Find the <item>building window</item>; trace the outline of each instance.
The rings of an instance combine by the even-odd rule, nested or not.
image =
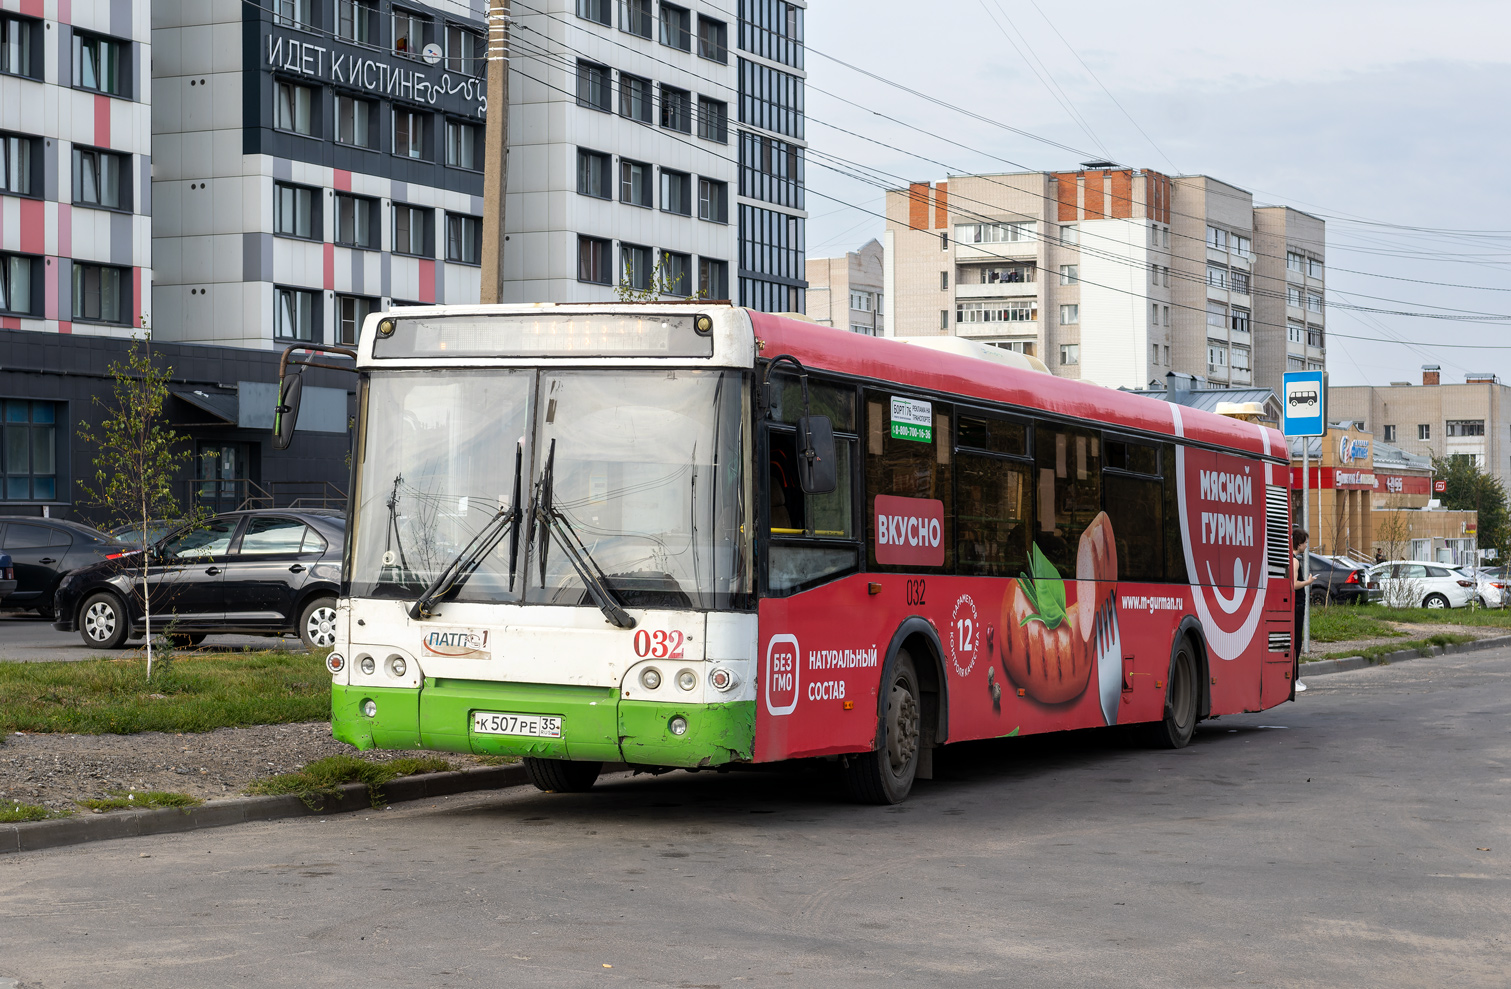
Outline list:
[[[620,72],[620,114],[627,118],[647,123],[652,123],[652,101],[651,82],[646,79]]]
[[[691,176],[686,173],[661,168],[661,209],[666,212],[681,215],[691,215]]]
[[[1309,347],[1321,348],[1324,344],[1324,333],[1322,329],[1308,326],[1306,331],[1307,343]]]
[[[577,156],[577,190],[579,194],[602,199],[612,199],[611,157],[607,154],[578,149]]]
[[[28,196],[32,194],[32,184],[34,141],[29,138],[16,135],[0,135],[0,191],[15,195]]]
[[[1159,364],[1159,344],[1151,344],[1151,363],[1156,365]],[[1153,231],[1154,227],[1150,229]]]
[[[74,320],[122,324],[131,323],[130,309],[131,305],[130,293],[131,279],[129,270],[75,262],[72,268],[72,312]]]
[[[448,166],[477,171],[481,171],[483,167],[482,139],[483,129],[476,125],[453,120],[446,120],[446,162]]]
[[[700,57],[724,64],[728,62],[727,37],[727,24],[723,21],[715,20],[700,14],[698,21],[698,53]]]
[[[1286,266],[1288,270],[1300,273],[1304,273],[1306,266],[1306,259],[1303,254],[1296,252],[1288,251],[1286,254]]]
[[[949,235],[947,231],[941,231],[939,235],[940,239],[940,247],[941,251],[949,251]]]
[[[276,322],[275,331],[279,338],[309,342],[317,342],[317,317],[318,293],[310,291],[288,288],[276,288]]]
[[[959,273],[959,284],[1007,284],[1032,283],[1036,281],[1036,265],[1032,263],[1008,263],[982,266],[962,266]],[[1061,267],[1063,280],[1065,269],[1070,269],[1073,277],[1077,266],[1071,265]],[[1061,284],[1073,284],[1076,282],[1066,282],[1062,280]]]
[[[1060,344],[1060,363],[1063,365],[1077,365],[1079,362],[1079,344]]]
[[[1225,339],[1227,335],[1228,318],[1227,307],[1220,303],[1208,302],[1206,310],[1207,335]]]
[[[622,244],[620,249],[621,269],[619,284],[623,288],[638,291],[649,291],[651,283],[652,265],[650,248],[641,246]]]
[[[313,122],[312,109],[315,102],[314,93],[311,88],[284,81],[276,81],[275,86],[275,114],[274,125],[276,129],[307,136],[312,135]]]
[[[804,81],[800,77],[743,59],[738,59],[739,92],[739,121],[800,140],[804,135]]]
[[[1168,227],[1162,227],[1162,248],[1170,248],[1170,232]]]
[[[698,290],[701,297],[710,300],[725,300],[729,299],[728,282],[728,265],[726,261],[700,257],[698,273]]]
[[[477,77],[483,76],[486,63],[486,43],[483,36],[459,25],[450,24],[446,25],[446,56],[448,69],[468,76]]]
[[[660,288],[664,289],[666,294],[679,297],[687,297],[692,293],[691,256],[684,253],[664,251],[661,254],[661,269]]]
[[[1014,222],[968,224],[956,225],[955,236],[958,243],[978,244],[985,243],[1017,243],[1035,240],[1036,221],[1020,221]]]
[[[803,31],[804,11],[792,4],[776,0],[740,0],[738,7],[739,48],[767,59],[799,68],[803,67]]]
[[[73,51],[72,82],[74,87],[117,96],[124,95],[122,88],[122,61],[126,47],[120,42],[75,31],[73,38]]]
[[[607,66],[578,60],[577,67],[577,104],[611,113],[611,96],[610,71]]]
[[[1062,246],[1079,246],[1079,234],[1078,227],[1074,224],[1066,224],[1061,226],[1060,235],[1060,242]]]
[[[1485,420],[1447,420],[1445,436],[1452,437],[1485,436]]]
[[[619,27],[621,31],[640,37],[648,39],[652,36],[651,0],[620,0],[619,8],[620,16]]]
[[[395,52],[417,58],[424,48],[427,19],[418,14],[395,7],[392,14],[393,34],[393,48]]]
[[[687,9],[662,2],[660,6],[660,43],[683,51],[691,51],[691,27],[690,14]]]
[[[1320,294],[1308,293],[1306,308],[1312,312],[1323,312],[1323,298]]]
[[[727,143],[727,103],[716,100],[700,95],[698,99],[698,137],[719,143]]]
[[[322,233],[319,212],[321,206],[319,190],[282,183],[275,183],[275,204],[274,233],[278,235],[309,239],[321,239]]]
[[[310,0],[272,0],[272,6],[274,14],[274,23],[280,26],[285,26],[307,28],[312,26],[311,9]]]
[[[482,219],[478,217],[463,214],[447,213],[446,220],[446,261],[472,265],[481,264]]]
[[[869,312],[873,310],[873,296],[870,292],[859,290],[851,290],[849,293],[849,308],[856,311]]]
[[[34,77],[41,77],[40,67],[33,64],[32,36],[34,25],[40,29],[41,22],[0,15],[0,73]]]
[[[853,323],[849,325],[850,332],[864,335],[878,335],[878,328],[865,325]]]
[[[950,324],[949,319],[950,315],[948,310],[940,310],[939,328],[941,332],[948,332]]]
[[[1430,424],[1420,424],[1417,426],[1418,438],[1420,440],[1430,440],[1431,438]]]
[[[0,471],[4,477],[3,499],[12,501],[39,500],[51,501],[57,498],[57,459],[58,439],[57,424],[62,403],[11,399],[3,402],[4,412],[4,442],[0,446]]]
[[[342,144],[365,148],[375,148],[377,135],[373,117],[377,105],[370,101],[339,94],[335,99],[335,141]]]
[[[728,222],[727,201],[728,186],[726,182],[700,177],[698,182],[699,194],[699,218],[713,222],[724,223]]]
[[[607,26],[611,24],[610,0],[577,0],[576,11],[579,17]]]
[[[1157,325],[1158,321],[1158,305],[1154,303],[1151,303],[1151,325]]]
[[[427,226],[432,212],[429,208],[395,203],[393,207],[393,252],[416,256],[429,256],[433,253],[428,249]]]
[[[1206,244],[1208,248],[1220,251],[1227,251],[1229,234],[1226,230],[1208,225],[1207,230]]]
[[[1395,442],[1396,438],[1396,426],[1392,424],[1383,425],[1383,438],[1385,442]]]
[[[1216,373],[1226,369],[1227,361],[1227,352],[1226,348],[1209,346],[1208,350],[1209,360],[1209,372]]]
[[[1249,370],[1249,349],[1240,347],[1234,347],[1231,351],[1231,366],[1237,370]]]
[[[34,268],[31,258],[15,255],[0,255],[0,312],[16,315],[33,316],[33,302],[32,281]]]
[[[1300,308],[1303,304],[1303,292],[1298,286],[1287,286],[1287,305]]]
[[[378,248],[377,200],[345,194],[337,194],[335,198],[336,242],[340,246],[371,250]]]
[[[362,323],[368,315],[378,310],[378,300],[361,296],[345,295],[337,295],[336,300],[337,328],[338,338],[336,342],[341,345],[356,346]]]
[[[336,0],[336,34],[338,38],[360,44],[373,45],[378,43],[377,28],[377,5],[369,0]]]
[[[620,177],[620,198],[622,202],[650,209],[653,205],[652,182],[652,173],[650,165],[621,158]]]
[[[1293,322],[1288,322],[1287,326],[1288,334],[1288,342],[1296,344],[1303,344],[1305,340],[1305,329],[1301,324]]]
[[[1323,262],[1319,259],[1307,257],[1306,262],[1306,274],[1310,277],[1322,279],[1324,275],[1324,269]]]
[[[1075,304],[1060,305],[1060,325],[1074,325],[1079,323],[1079,306]]]
[[[579,236],[578,255],[578,281],[599,284],[610,284],[610,260],[611,242],[605,239],[583,236]]]
[[[1237,293],[1244,294],[1249,294],[1250,288],[1250,277],[1249,273],[1235,269],[1231,271],[1229,281],[1231,290]]]
[[[798,209],[803,208],[803,185],[805,170],[805,151],[795,144],[741,130],[739,137],[740,195]]]
[[[1170,307],[1167,305],[1162,306],[1162,324],[1165,328],[1170,326]],[[1168,360],[1166,362],[1168,365]]]
[[[1249,334],[1251,329],[1250,320],[1250,313],[1244,309],[1233,308],[1230,313],[1230,328],[1235,333]]]
[[[948,271],[940,271],[940,291],[948,291],[949,287],[949,275]]]
[[[661,102],[660,109],[660,126],[684,133],[691,133],[691,93],[687,90],[661,84],[660,89]]]
[[[1251,241],[1249,237],[1234,234],[1230,239],[1232,251],[1237,256],[1252,260],[1253,256]]]
[[[1207,286],[1222,289],[1226,289],[1228,285],[1227,279],[1228,273],[1228,269],[1212,265],[1208,265],[1207,272]]]
[[[966,302],[957,304],[956,313],[956,323],[1029,322],[1037,320],[1036,300],[1031,299],[998,302]]]
[[[394,126],[394,137],[393,154],[414,159],[425,159],[425,119],[427,115],[421,112],[401,109],[396,107],[393,112]]]
[[[130,165],[128,157],[109,152],[75,146],[73,154],[73,201],[78,204],[116,209],[130,209],[129,190]]]
[[[1059,270],[1060,274],[1060,285],[1067,286],[1078,284],[1078,265],[1061,265]]]

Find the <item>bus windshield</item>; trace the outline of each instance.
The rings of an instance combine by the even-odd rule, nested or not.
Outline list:
[[[595,606],[565,546],[575,545],[618,603],[626,607],[716,609],[747,606],[751,580],[743,455],[747,382],[740,372],[689,370],[449,370],[373,372],[365,388],[362,449],[352,541],[351,595],[413,601],[483,532],[505,533],[448,594],[455,601]],[[518,508],[518,522],[500,531],[497,523]]]

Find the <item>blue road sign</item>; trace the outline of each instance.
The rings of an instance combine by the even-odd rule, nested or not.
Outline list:
[[[1283,434],[1287,436],[1319,436],[1325,434],[1325,393],[1324,372],[1320,371],[1285,372],[1283,376],[1282,413]]]

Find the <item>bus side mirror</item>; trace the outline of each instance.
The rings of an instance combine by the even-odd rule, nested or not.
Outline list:
[[[830,417],[805,415],[799,418],[797,423],[798,471],[801,488],[807,494],[824,494],[834,492],[837,487],[837,456]]]
[[[302,374],[300,370],[295,369],[287,372],[280,383],[278,403],[275,409],[273,436],[273,447],[278,450],[286,450],[291,444],[296,425],[302,389]]]

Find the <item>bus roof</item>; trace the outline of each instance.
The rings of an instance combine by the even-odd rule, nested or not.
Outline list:
[[[914,347],[898,340],[878,338],[750,310],[761,358],[790,353],[806,366],[937,392],[1007,404],[1171,437],[1177,436],[1177,422],[1184,438],[1276,460],[1286,461],[1286,444],[1280,432],[1272,428],[1089,383],[928,348]]]

